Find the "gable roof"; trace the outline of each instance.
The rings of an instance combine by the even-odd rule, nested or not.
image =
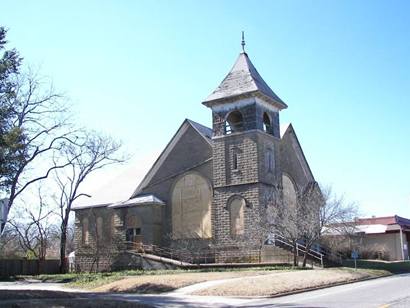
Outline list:
[[[259,94],[269,102],[281,109],[287,108],[287,106],[272,90],[266,83],[254,67],[247,54],[243,52],[240,54],[231,70],[221,83],[212,94],[207,97],[203,104],[208,107],[221,100],[247,94]]]
[[[290,125],[291,127],[291,124],[289,123],[285,123],[287,124],[281,124],[280,127],[280,138],[282,139],[284,135],[287,131]]]
[[[167,158],[168,156],[189,127],[192,127],[199,135],[205,139],[209,146],[212,146],[212,130],[209,128],[193,121],[186,118],[165,148],[141,182],[132,194],[131,198],[135,197],[148,185],[155,175]]]
[[[207,127],[203,125],[188,119],[185,120],[190,123],[206,140],[211,143],[212,141],[212,129]]]
[[[292,124],[290,122],[289,124],[281,125],[280,129],[280,133],[281,141],[283,142],[285,141],[285,137],[289,136],[289,138],[292,138],[294,142],[292,146],[295,151],[296,156],[299,162],[303,168],[302,168],[306,176],[311,178],[312,181],[314,181],[314,177],[306,158],[296,134]]]

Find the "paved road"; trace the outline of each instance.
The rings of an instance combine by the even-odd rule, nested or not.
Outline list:
[[[262,307],[270,304],[274,307],[327,307],[332,308],[347,307],[351,308],[378,307],[410,307],[410,273],[394,276],[361,282],[335,287],[314,291],[302,293],[296,295],[286,296],[274,299],[256,301],[252,303],[256,307]]]
[[[322,308],[327,307],[331,308],[346,307],[353,308],[357,307],[364,308],[410,307],[410,274],[404,274],[395,276],[324,289],[293,295],[276,298],[263,298],[259,299],[243,298],[213,297],[187,296],[189,295],[146,295],[124,294],[103,294],[77,293],[76,297],[105,300],[122,302],[126,301],[136,303],[146,304],[158,307],[253,307],[257,308],[262,307],[281,307],[292,308],[299,307]],[[0,282],[0,290],[6,288],[11,290],[10,285],[6,286]],[[37,291],[40,287],[32,285],[24,288],[29,288],[34,287]],[[54,289],[56,287],[51,285],[46,287]]]

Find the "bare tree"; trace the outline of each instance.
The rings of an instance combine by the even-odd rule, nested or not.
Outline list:
[[[322,238],[324,231],[335,233],[336,232],[340,235],[349,234],[354,230],[355,224],[355,218],[358,214],[358,209],[356,205],[352,203],[346,203],[343,198],[333,194],[330,187],[323,188],[321,189],[317,183],[313,182],[306,187],[298,198],[298,209],[301,218],[299,223],[302,233],[301,239],[304,243],[306,252],[303,259],[303,267],[306,267],[307,253],[315,243],[318,243]]]
[[[279,235],[287,240],[292,245],[293,259],[293,265],[298,266],[298,253],[297,244],[302,236],[302,233],[300,217],[297,210],[297,202],[295,203],[283,197],[283,191],[278,191],[275,198],[271,198],[266,207],[267,214],[266,212],[267,221],[265,226],[267,234]]]
[[[3,259],[21,258],[25,256],[25,252],[24,251],[21,247],[18,240],[18,234],[15,230],[11,225],[7,225],[3,232],[2,236],[0,238],[0,258]]]
[[[343,196],[338,196],[332,192],[331,187],[325,187],[321,189],[323,197],[326,203],[320,210],[320,242],[333,252],[339,253],[342,252],[346,252],[350,253],[358,237],[356,231],[357,221],[357,217],[359,217],[359,210],[357,204],[351,202],[347,202]]]
[[[295,203],[291,202],[283,197],[283,192],[279,194],[280,198],[267,202],[267,224],[261,224],[262,228],[266,228],[263,232],[283,236],[292,246],[294,266],[298,265],[298,246],[301,241],[305,246],[302,250],[305,252],[303,258],[302,267],[306,266],[308,255],[314,244],[321,242],[325,231],[340,234],[351,234],[355,224],[354,222],[358,212],[357,205],[350,203],[346,203],[343,198],[338,197],[332,193],[331,188],[322,188],[315,182],[311,182],[299,193],[297,194]]]
[[[359,210],[357,204],[352,202],[347,202],[343,196],[338,196],[333,193],[332,189],[329,185],[328,187],[321,187],[321,191],[323,198],[324,202],[324,206],[320,208],[320,232],[322,237],[324,232],[328,232],[330,231],[337,232],[340,234],[351,234],[355,230],[357,217],[359,217]]]
[[[14,213],[14,217],[9,220],[9,223],[17,238],[20,247],[26,254],[31,256],[40,261],[45,261],[47,254],[47,249],[52,245],[52,238],[55,238],[56,232],[56,224],[53,223],[52,218],[54,212],[45,202],[41,193],[41,189],[38,190],[39,202],[38,206],[22,208],[18,208]]]
[[[95,171],[110,165],[124,162],[125,158],[119,154],[121,143],[114,141],[112,138],[100,135],[94,132],[90,132],[78,139],[76,144],[71,143],[66,147],[63,158],[66,162],[61,164],[55,163],[55,166],[67,165],[67,167],[56,173],[56,179],[59,189],[58,203],[60,211],[61,224],[60,229],[61,238],[60,247],[60,271],[63,272],[65,266],[64,262],[66,254],[67,228],[72,207],[74,202],[81,197],[90,197],[90,195],[81,191],[81,187],[87,177]]]
[[[15,151],[15,161],[9,174],[7,180],[8,210],[10,210],[16,199],[33,184],[47,178],[53,170],[67,166],[69,162],[59,165],[48,164],[47,161],[52,161],[52,157],[56,155],[68,144],[75,141],[72,130],[68,126],[67,117],[67,109],[64,103],[61,95],[56,93],[52,85],[45,80],[40,78],[34,73],[30,72],[16,76],[14,94],[1,102],[11,110],[11,117],[10,122],[12,127],[21,134],[19,146]]]
[[[323,196],[317,182],[310,182],[305,188],[298,197],[297,210],[299,219],[298,226],[300,229],[301,236],[300,240],[302,240],[305,246],[304,251],[302,266],[306,268],[307,257],[312,247],[320,238],[322,223],[320,219],[322,211],[326,211],[326,201]]]

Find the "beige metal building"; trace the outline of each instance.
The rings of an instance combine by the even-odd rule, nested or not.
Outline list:
[[[366,218],[358,219],[356,228],[356,232],[360,235],[360,246],[375,250],[380,250],[380,253],[385,253],[385,258],[392,261],[399,260],[409,260],[410,223],[410,220],[396,215],[395,216]]]

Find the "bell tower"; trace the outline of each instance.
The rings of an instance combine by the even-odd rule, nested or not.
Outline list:
[[[207,97],[203,104],[212,110],[213,124],[213,183],[214,195],[212,207],[213,227],[213,237],[216,250],[216,262],[255,261],[259,256],[259,250],[261,238],[259,223],[263,220],[264,210],[266,205],[276,192],[281,182],[281,171],[279,163],[279,143],[280,139],[279,124],[279,111],[288,107],[271,89],[262,78],[253,65],[244,49],[244,40],[242,40],[242,51],[239,55],[233,67],[215,91]]]

